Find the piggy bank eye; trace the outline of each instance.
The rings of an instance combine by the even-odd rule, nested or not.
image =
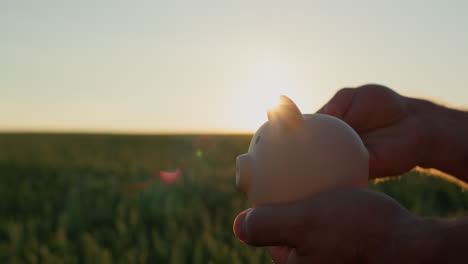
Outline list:
[[[260,135],[256,137],[255,144],[257,144],[260,140],[261,136]]]

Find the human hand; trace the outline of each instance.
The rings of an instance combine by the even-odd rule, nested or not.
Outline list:
[[[234,231],[237,237],[245,243],[254,246],[269,246],[270,255],[276,264],[320,263],[392,263],[391,258],[399,250],[393,247],[399,239],[407,234],[410,227],[415,225],[419,220],[391,198],[379,192],[364,190],[343,189],[322,194],[312,199],[297,203],[284,205],[267,206],[250,209],[240,214],[234,222]]]
[[[425,128],[424,124],[413,106],[414,99],[402,96],[386,87],[378,85],[365,85],[357,88],[345,88],[338,91],[335,95],[318,113],[331,115],[341,119],[353,127],[361,137],[370,154],[369,173],[369,178],[373,178],[398,175],[424,163],[429,143],[429,134],[430,128]]]

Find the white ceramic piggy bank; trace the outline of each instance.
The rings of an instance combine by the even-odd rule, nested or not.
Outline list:
[[[308,114],[302,115],[296,105],[287,97],[281,95],[279,106],[273,110],[268,111],[268,121],[260,127],[252,139],[247,153],[237,157],[236,163],[236,183],[238,187],[245,191],[254,206],[273,204],[287,203],[301,200],[319,193],[341,187],[363,188],[367,187],[369,155],[363,143],[358,135],[349,125],[337,118],[331,116],[319,114]]]

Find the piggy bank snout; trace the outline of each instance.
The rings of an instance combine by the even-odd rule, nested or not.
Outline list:
[[[236,159],[236,185],[242,190],[246,192],[249,190],[251,176],[252,174],[252,165],[251,158],[249,154],[241,154],[243,155],[239,155]]]

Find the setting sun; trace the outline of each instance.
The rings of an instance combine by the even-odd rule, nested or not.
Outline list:
[[[239,88],[235,101],[240,106],[235,116],[238,120],[237,124],[242,124],[241,130],[253,132],[265,122],[267,121],[267,110],[275,107],[278,105],[280,95],[290,95],[295,87],[295,82],[288,70],[286,65],[270,63],[271,64],[264,64],[257,67],[249,79],[244,82],[242,87]]]

